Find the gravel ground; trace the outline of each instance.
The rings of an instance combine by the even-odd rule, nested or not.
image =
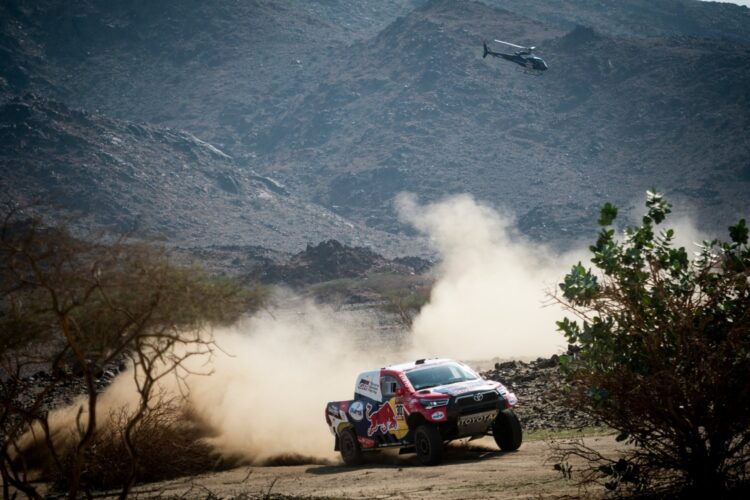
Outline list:
[[[397,498],[402,499],[478,499],[495,498],[518,499],[550,499],[603,498],[605,489],[581,490],[577,484],[578,473],[576,468],[572,481],[564,479],[560,473],[554,470],[550,458],[550,445],[543,441],[526,442],[515,452],[500,452],[490,437],[448,450],[443,465],[431,467],[420,466],[411,455],[375,458],[360,467],[349,467],[338,464],[318,464],[272,467],[245,467],[229,471],[140,486],[132,493],[139,498],[164,498],[307,499],[321,498],[332,499],[348,498],[371,499]],[[607,456],[617,456],[623,445],[615,441],[614,436],[584,437],[585,442]]]

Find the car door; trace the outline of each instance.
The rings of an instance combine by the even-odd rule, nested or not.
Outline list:
[[[384,410],[389,413],[392,412],[394,417],[393,427],[389,429],[389,433],[398,441],[402,440],[408,432],[408,426],[406,421],[403,402],[403,398],[400,394],[402,385],[395,373],[384,372],[381,377],[380,385],[382,394],[383,405],[389,405],[391,410]]]

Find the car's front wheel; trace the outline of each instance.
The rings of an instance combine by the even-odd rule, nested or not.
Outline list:
[[[494,439],[501,450],[506,451],[514,451],[518,449],[522,442],[522,430],[520,422],[514,412],[510,409],[505,409],[499,412],[493,423],[492,430]]]
[[[346,465],[357,465],[362,463],[362,452],[355,433],[353,429],[347,428],[342,431],[339,436],[339,449],[343,460]]]
[[[442,461],[443,451],[443,440],[439,431],[435,426],[429,425],[421,425],[415,430],[414,443],[417,456],[421,463],[425,465],[434,465],[438,464]]]

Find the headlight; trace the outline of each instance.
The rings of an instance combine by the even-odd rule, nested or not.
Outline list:
[[[429,409],[447,405],[449,400],[447,399],[419,399],[419,402],[424,408]]]

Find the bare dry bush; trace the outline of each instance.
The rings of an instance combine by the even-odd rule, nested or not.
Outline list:
[[[65,477],[70,499],[96,486],[86,468],[93,445],[103,446],[107,438],[97,422],[98,376],[106,365],[124,357],[130,360],[140,403],[129,412],[119,435],[125,450],[127,477],[121,485],[123,498],[144,469],[143,464],[154,450],[138,437],[161,422],[169,436],[169,410],[160,411],[155,391],[163,377],[187,377],[186,360],[195,356],[210,356],[214,348],[211,325],[231,322],[258,304],[261,294],[245,290],[234,281],[211,279],[202,269],[174,267],[163,249],[147,244],[100,238],[75,238],[63,227],[51,227],[11,206],[0,211],[0,434],[0,471],[4,498],[11,498],[17,490],[32,498],[42,498],[33,483],[38,473],[33,467],[43,449],[48,453],[46,471],[57,470],[57,477]],[[69,436],[61,436],[62,430],[50,427],[49,412],[62,391],[85,394],[76,423]]]
[[[131,429],[131,444],[140,451],[136,472],[137,481],[146,482],[166,480],[182,476],[188,476],[226,468],[231,464],[219,456],[204,440],[211,435],[211,430],[199,423],[180,401],[159,401]],[[111,411],[106,422],[101,423],[91,444],[84,455],[82,481],[95,489],[108,490],[119,488],[130,479],[131,461],[123,436],[132,419],[132,413],[125,408]],[[55,489],[65,491],[69,489],[69,477],[60,473],[65,467],[59,468],[47,462],[44,466],[44,475],[53,481]],[[60,458],[65,463],[69,463],[75,458],[68,447]]]

